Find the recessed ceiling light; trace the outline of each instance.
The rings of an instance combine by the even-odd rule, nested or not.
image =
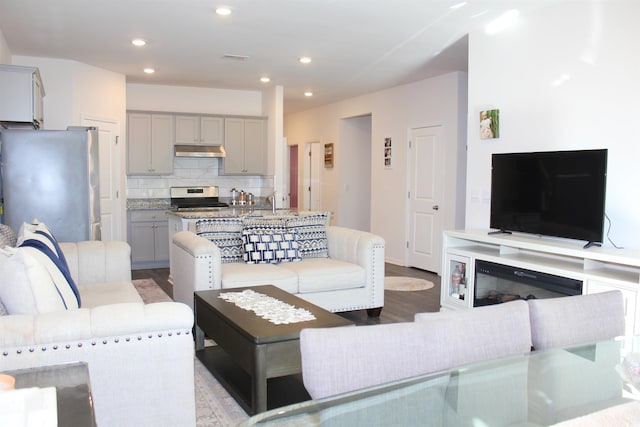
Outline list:
[[[309,57],[301,57],[299,60],[300,63],[307,64],[312,62],[312,59]]]
[[[151,74],[155,73],[155,69],[151,68],[144,68],[143,72],[147,74]]]
[[[143,39],[137,38],[139,39],[134,39],[130,42],[135,46],[139,46],[138,47],[144,46],[146,45],[146,41]]]
[[[304,92],[304,96],[307,97],[311,97],[313,96],[313,92],[309,91],[305,91],[307,92]]]
[[[260,78],[260,81],[264,83],[266,83],[270,82],[270,78],[266,76],[264,76]]]
[[[232,13],[231,9],[225,6],[221,6],[221,7],[216,8],[215,13],[221,16],[227,16],[231,14]]]

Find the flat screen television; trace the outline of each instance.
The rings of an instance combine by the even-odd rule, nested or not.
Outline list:
[[[603,231],[605,215],[605,199],[607,164],[607,150],[603,149],[587,150],[492,154],[490,227],[501,232],[520,232],[587,241],[586,247],[600,244],[603,240]]]

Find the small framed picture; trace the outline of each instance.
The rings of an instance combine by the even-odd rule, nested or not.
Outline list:
[[[386,137],[384,141],[384,164],[385,168],[390,168],[392,164],[392,140],[390,137]]]
[[[334,145],[333,143],[329,143],[324,145],[324,167],[327,168],[333,168],[334,164]]]
[[[480,112],[480,139],[492,139],[499,138],[499,112],[498,108],[493,110],[484,110]]]

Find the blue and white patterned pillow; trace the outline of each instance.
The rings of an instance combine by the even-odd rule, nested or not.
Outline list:
[[[286,219],[286,224],[288,232],[295,232],[297,235],[300,254],[301,258],[328,258],[328,243],[326,229],[330,216],[330,212],[309,212],[307,213],[300,213],[298,216]]]
[[[255,264],[276,263],[301,261],[298,245],[296,233],[283,233],[261,232],[243,231],[242,235],[244,246],[244,261],[249,264]]]
[[[286,217],[282,216],[267,216],[263,217],[244,217],[243,222],[243,232],[264,233],[283,233],[287,231],[286,221]]]
[[[221,263],[243,262],[243,257],[242,238],[243,222],[242,218],[234,217],[220,217],[214,218],[198,220],[195,225],[195,230],[197,234],[209,240],[218,246],[221,252]]]

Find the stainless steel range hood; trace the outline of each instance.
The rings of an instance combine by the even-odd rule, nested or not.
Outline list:
[[[176,157],[199,157],[222,158],[226,157],[226,153],[223,145],[175,145],[174,148]]]

